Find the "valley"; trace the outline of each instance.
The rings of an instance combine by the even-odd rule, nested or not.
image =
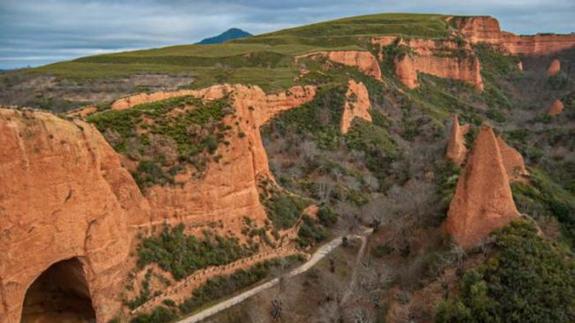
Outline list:
[[[568,322],[575,319],[575,34],[516,35],[502,30],[494,17],[423,14],[379,14],[334,20],[208,45],[186,45],[98,55],[0,74],[0,298],[0,322],[305,322]]]

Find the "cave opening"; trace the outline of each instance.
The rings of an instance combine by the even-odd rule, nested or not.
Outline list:
[[[21,323],[57,323],[96,322],[96,318],[92,303],[86,278],[80,261],[76,258],[73,258],[55,263],[42,273],[32,284],[27,290],[23,306],[22,317]]]

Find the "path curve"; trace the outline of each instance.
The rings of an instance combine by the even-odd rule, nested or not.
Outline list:
[[[257,286],[229,299],[223,301],[198,313],[177,322],[178,323],[192,323],[199,322],[207,318],[244,301],[250,297],[270,288],[278,284],[281,278],[275,278],[267,282]],[[327,255],[341,245],[343,240],[343,236],[340,236],[321,246],[305,263],[289,272],[283,277],[290,278],[296,276],[307,271],[314,266]],[[349,235],[348,238],[357,239],[361,239],[373,232],[372,228],[366,230],[360,235]]]

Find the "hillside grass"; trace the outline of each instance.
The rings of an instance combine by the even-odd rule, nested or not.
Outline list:
[[[44,66],[27,70],[23,73],[52,75],[61,79],[70,79],[81,82],[87,82],[98,79],[122,78],[138,74],[181,74],[190,75],[195,78],[193,87],[201,87],[216,83],[228,82],[258,85],[267,90],[284,89],[292,85],[298,74],[297,68],[293,62],[296,55],[323,50],[368,50],[370,36],[394,34],[417,37],[435,38],[447,36],[448,27],[443,16],[426,14],[379,14],[334,20],[275,32],[215,45],[183,45],[152,49],[91,56]]]

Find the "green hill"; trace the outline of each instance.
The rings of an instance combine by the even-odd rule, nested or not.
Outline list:
[[[126,77],[134,74],[149,73],[167,73],[172,74],[189,73],[197,79],[194,86],[202,86],[218,82],[239,82],[258,85],[270,89],[287,88],[298,73],[293,63],[293,56],[313,51],[328,49],[369,49],[369,36],[387,34],[400,34],[408,36],[429,37],[442,37],[447,35],[448,27],[443,16],[426,14],[379,14],[341,19],[256,36],[210,46],[194,45],[185,45],[85,57],[70,61],[57,63],[29,70],[28,73],[53,75],[59,78],[78,80]]]

